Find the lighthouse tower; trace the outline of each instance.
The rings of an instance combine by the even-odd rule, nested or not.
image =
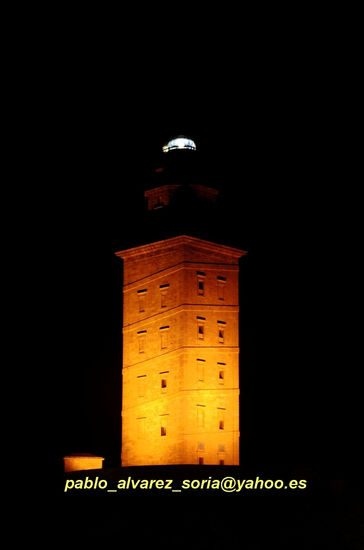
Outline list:
[[[186,234],[179,234],[115,253],[123,260],[123,348],[122,381],[122,443],[121,462],[123,466],[190,464],[239,465],[239,260],[246,252],[235,248]],[[188,187],[187,196],[211,202],[216,200],[217,190],[195,182],[190,183],[177,180],[159,185],[145,192],[149,212],[165,209],[176,201],[181,190]],[[194,140],[180,136],[169,142],[163,149],[165,155],[179,154],[182,149],[194,154],[196,147]]]

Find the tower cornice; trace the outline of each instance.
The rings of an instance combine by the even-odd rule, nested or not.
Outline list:
[[[126,259],[152,253],[155,254],[165,254],[169,248],[172,248],[179,245],[192,245],[210,252],[220,253],[237,259],[247,254],[247,251],[235,248],[230,246],[219,244],[187,235],[182,235],[151,243],[119,251],[114,254],[119,258]]]

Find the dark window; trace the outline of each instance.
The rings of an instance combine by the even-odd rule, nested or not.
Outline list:
[[[198,338],[200,339],[204,339],[204,324],[206,320],[206,318],[201,317],[197,317],[198,331]]]
[[[203,405],[197,405],[197,423],[198,427],[204,427],[205,425],[205,406]]]
[[[224,343],[224,335],[225,327],[226,323],[222,321],[218,321],[218,338],[220,343]]]
[[[168,343],[167,338],[168,340],[168,334],[169,326],[162,326],[164,327],[160,327],[161,346],[161,349],[164,349],[168,347]]]
[[[198,375],[198,379],[199,381],[203,381],[204,379],[204,370],[205,360],[199,359],[197,359]]]
[[[224,292],[226,280],[224,277],[217,277],[217,283],[218,299],[220,300],[224,300]]]
[[[146,385],[146,375],[141,375],[137,377],[138,389],[138,397],[144,397],[145,393]]]
[[[202,272],[197,272],[197,291],[199,295],[204,295],[204,280],[206,276],[206,274]]]
[[[140,331],[137,333],[139,345],[139,353],[144,353],[145,345],[146,330],[142,330],[144,331]]]
[[[139,307],[139,312],[144,312],[145,310],[145,305],[147,289],[143,289],[143,290],[138,291]]]
[[[161,429],[161,436],[166,436],[166,427],[162,426]]]
[[[203,457],[199,457],[198,461],[199,465],[203,465],[204,463],[204,458]]]
[[[160,285],[161,299],[161,308],[167,307],[167,303],[166,305],[167,299],[167,294],[169,287],[169,283],[165,283],[167,284]]]

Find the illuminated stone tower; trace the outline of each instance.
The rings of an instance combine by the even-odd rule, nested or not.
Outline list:
[[[246,252],[234,248],[187,235],[180,235],[118,252],[124,263],[123,303],[122,434],[122,465],[214,464],[239,465],[239,300],[238,290],[239,258]],[[168,202],[168,198],[179,186],[156,188],[146,192],[149,210]],[[214,194],[212,189],[195,186],[195,193],[204,193],[211,198]]]

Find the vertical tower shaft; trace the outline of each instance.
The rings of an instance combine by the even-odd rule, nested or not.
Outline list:
[[[124,260],[123,311],[122,420],[122,466],[165,464],[239,464],[239,296],[238,287],[239,259],[246,252],[231,247],[188,236],[175,237],[115,253]]]

